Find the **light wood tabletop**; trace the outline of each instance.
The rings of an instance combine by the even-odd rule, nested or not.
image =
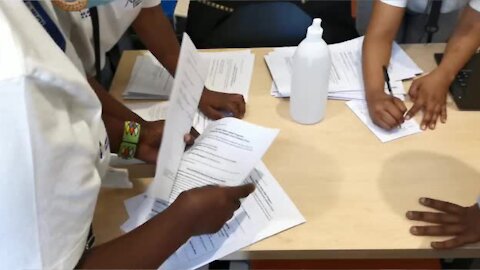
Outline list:
[[[290,120],[288,99],[280,99],[270,96],[270,90],[272,81],[263,57],[271,48],[251,49],[256,55],[254,70],[245,120],[261,125],[280,129],[280,134],[264,157],[264,162],[306,218],[306,223],[274,236],[230,255],[228,259],[312,259],[335,258],[423,258],[446,257],[477,257],[480,252],[480,245],[454,250],[441,252],[430,249],[429,243],[433,238],[411,236],[408,229],[413,223],[405,218],[406,210],[423,209],[418,203],[418,197],[425,196],[442,199],[465,205],[473,204],[480,192],[480,112],[460,112],[449,98],[448,105],[448,120],[446,124],[439,124],[434,131],[427,131],[386,143],[381,143],[342,101],[328,101],[326,119],[315,125],[301,125]],[[94,226],[99,243],[107,241],[121,234],[119,227],[127,218],[123,204],[124,200],[144,191],[154,171],[151,166],[136,167],[131,173],[133,177],[145,177],[133,180],[135,187],[129,190],[101,189],[94,220]],[[433,52],[443,52],[444,44],[418,45],[402,46],[422,69],[429,71],[435,67]],[[129,51],[124,53],[111,89],[112,94],[122,101],[121,94],[126,87],[135,58],[140,52]],[[404,82],[407,90],[411,82]]]

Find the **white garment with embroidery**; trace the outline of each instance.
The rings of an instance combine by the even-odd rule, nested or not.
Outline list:
[[[0,269],[71,269],[77,264],[83,253],[100,186],[100,180],[108,165],[108,141],[105,145],[106,132],[101,117],[101,104],[81,73],[72,63],[39,23],[22,1],[0,1],[0,99],[1,152],[0,160],[0,212],[2,219],[0,223]]]
[[[142,8],[151,8],[159,5],[161,0],[114,0],[111,3],[97,7],[99,23],[100,45],[101,67],[103,68],[105,64],[105,53],[109,51],[116,44],[138,16]],[[95,54],[93,36],[93,28],[90,14],[88,9],[78,12],[66,12],[62,10],[56,9],[60,22],[67,33],[67,35],[76,49],[79,56],[82,60],[86,73],[92,76],[96,74],[95,67]]]

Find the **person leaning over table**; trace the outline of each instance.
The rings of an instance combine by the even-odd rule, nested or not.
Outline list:
[[[449,87],[456,75],[474,53],[480,45],[480,0],[465,1],[461,0],[444,0],[440,12],[447,12],[451,9],[465,6],[456,28],[447,45],[444,56],[439,66],[427,75],[413,81],[408,93],[410,98],[413,102],[413,106],[409,110],[399,98],[393,98],[384,92],[384,80],[382,66],[388,66],[391,53],[392,44],[402,20],[406,8],[415,8],[419,10],[428,10],[428,4],[433,2],[426,0],[377,0],[374,4],[372,16],[366,33],[363,48],[363,75],[365,86],[366,98],[370,115],[375,124],[388,130],[399,126],[403,121],[411,118],[419,111],[424,112],[420,127],[424,130],[428,128],[434,129],[438,119],[444,124],[447,119],[446,98]]]
[[[114,132],[109,136],[113,142],[122,140],[121,134],[122,126],[125,121],[133,121],[142,125],[142,130],[140,140],[137,151],[135,153],[135,157],[149,163],[155,163],[158,155],[158,151],[163,132],[164,125],[164,121],[146,121],[109,95],[95,80],[90,78],[89,81],[94,89],[102,104],[102,117],[108,127],[107,132]],[[65,10],[79,10],[84,9],[89,1],[85,0],[68,1],[60,0],[53,0],[51,1],[25,1],[33,4],[39,8],[45,11],[38,14],[45,14],[54,19],[52,23],[58,28],[66,42],[64,51],[69,58],[78,66],[82,66],[83,56],[77,54],[76,49],[70,41],[73,36],[70,36],[71,24],[68,24],[68,14]],[[99,5],[103,5],[109,2],[108,0],[103,0],[99,1],[94,1]],[[111,143],[113,152],[119,152],[115,147],[120,144]]]
[[[105,53],[111,49],[120,39],[131,25],[134,30],[146,47],[169,72],[173,76],[174,76],[180,49],[180,46],[170,23],[164,14],[160,5],[160,0],[104,0],[102,6],[97,7],[98,20],[100,64],[102,68],[105,64]],[[97,81],[95,77],[98,72],[96,66],[94,28],[92,9],[83,9],[79,11],[64,12],[65,9],[58,8],[60,22],[64,27],[83,63],[89,77],[89,82],[99,95],[106,110],[115,111],[118,106],[112,106],[115,102]],[[245,103],[242,95],[222,93],[208,90],[205,87],[198,108],[208,117],[215,120],[222,118],[226,115],[243,118],[245,111]],[[67,0],[55,0],[60,3],[68,4]]]
[[[109,157],[109,144],[101,112],[101,104],[85,78],[80,66],[66,57],[66,53],[71,54],[71,60],[76,58],[73,51],[67,49],[70,45],[55,24],[56,16],[47,16],[50,2],[43,2],[39,9],[39,1],[0,1],[0,33],[2,37],[0,48],[0,124],[4,128],[0,136],[3,143],[0,159],[0,212],[3,218],[0,224],[0,269],[32,269],[113,268],[121,269],[134,268],[156,268],[192,236],[218,231],[240,205],[240,199],[249,195],[254,189],[253,185],[234,187],[218,187],[212,186],[194,189],[182,193],[170,207],[133,231],[104,244],[91,248],[87,240],[102,177],[107,169]],[[45,28],[37,21],[41,16]]]

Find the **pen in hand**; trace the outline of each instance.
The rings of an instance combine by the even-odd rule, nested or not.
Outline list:
[[[393,94],[393,93],[390,83],[390,79],[388,73],[387,67],[385,66],[383,66],[384,80],[386,82],[388,90],[393,100],[395,98]],[[401,128],[402,127],[400,123],[399,128]]]
[[[386,66],[383,66],[384,79],[387,85],[388,90],[390,94],[392,97],[392,98],[394,97],[393,92],[391,88],[389,74],[388,76],[388,71]]]

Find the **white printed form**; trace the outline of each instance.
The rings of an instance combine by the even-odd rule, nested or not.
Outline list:
[[[150,52],[148,54],[137,56],[132,72],[130,80],[123,95],[127,99],[168,99],[171,92],[174,81],[173,77],[169,73]]]
[[[289,97],[291,90],[292,66],[293,55],[295,51],[294,47],[293,49],[287,50],[281,50],[281,53],[277,53],[270,55],[265,55],[264,58],[267,64],[274,82],[280,95],[284,97]]]
[[[162,120],[166,119],[166,115],[168,108],[168,101],[162,101],[164,102],[151,103],[153,102],[143,103],[134,103],[126,104],[127,107],[142,118],[147,121],[153,121]]]
[[[363,91],[364,87],[362,71],[362,55],[363,37],[359,37],[348,41],[328,45],[332,61],[332,65],[329,84],[329,99],[364,99]],[[265,60],[271,73],[274,84],[272,84],[271,95],[277,97],[289,97],[291,89],[292,63],[292,58],[295,51],[295,47],[289,47],[285,48],[277,48],[272,52],[265,56]],[[399,45],[393,42],[392,52],[389,69],[389,73],[393,83],[395,81],[411,78],[422,71],[402,49]],[[403,87],[396,87],[396,85],[392,85],[392,91],[397,97],[401,97],[404,93]]]
[[[183,155],[173,179],[161,180],[155,190],[163,197],[148,195],[128,221],[121,227],[125,231],[129,231],[165,209],[166,204],[172,203],[181,192],[194,188],[209,185],[234,186],[240,185],[251,172],[255,165],[260,162],[262,157],[277,135],[279,130],[259,126],[234,118],[225,118],[212,122],[205,130],[203,134],[196,139],[194,144]]]
[[[305,219],[279,184],[261,161],[243,182],[256,184],[256,190],[244,200],[232,219],[226,223],[220,231],[214,234],[193,237],[181,247],[162,265],[159,269],[194,269],[225,256],[247,246],[305,222]],[[131,219],[136,214],[135,209],[147,198],[147,194],[140,194],[125,201],[127,212]],[[129,219],[121,228],[127,232],[135,228]],[[155,207],[159,213],[166,209],[167,205],[161,202],[157,202]]]
[[[183,191],[198,187],[209,185],[232,186],[240,185],[249,174],[254,167],[260,160],[275,138],[278,134],[278,130],[259,126],[234,118],[225,118],[212,122],[201,135],[197,138],[194,144],[189,150],[184,153],[169,199],[172,203],[178,195]]]
[[[184,34],[183,40],[174,83],[167,112],[167,116],[163,134],[161,146],[157,160],[157,166],[154,181],[151,185],[149,191],[150,197],[167,200],[174,182],[177,171],[185,148],[184,135],[190,132],[192,124],[199,102],[203,89],[208,69],[208,61],[203,58],[197,51],[194,45],[188,36]]]
[[[206,87],[211,90],[226,93],[234,93],[243,95],[246,101],[248,98],[248,89],[249,91],[254,65],[255,55],[251,53],[251,50],[240,50],[242,51],[202,53],[202,55],[210,60],[209,72],[205,84]]]
[[[220,231],[214,234],[193,237],[173,254],[160,268],[164,270],[177,269],[195,269],[210,262],[221,258],[240,249],[285,230],[305,222],[304,218],[284,191],[262,162],[261,161],[243,182],[248,182],[255,183],[257,189],[243,201],[241,206],[232,219],[226,223]]]
[[[403,123],[401,127],[395,128],[389,131],[381,128],[374,124],[370,118],[367,105],[365,101],[357,100],[353,100],[345,103],[355,114],[377,137],[380,141],[385,142],[391,141],[396,139],[421,132],[421,130],[418,123],[413,119],[408,120]]]

